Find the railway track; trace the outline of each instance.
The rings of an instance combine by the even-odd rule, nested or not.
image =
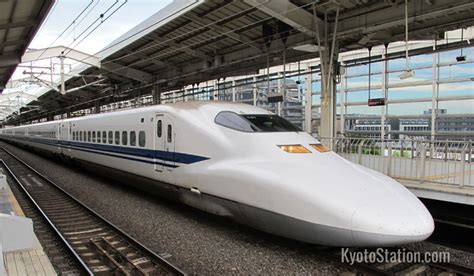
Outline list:
[[[431,262],[418,262],[414,261],[410,262],[405,262],[402,260],[384,263],[376,262],[356,262],[352,264],[342,262],[341,251],[333,248],[331,248],[322,251],[325,253],[334,261],[339,261],[347,267],[357,271],[357,275],[474,275],[474,267],[454,262],[441,262],[437,263]],[[411,251],[397,247],[387,248],[390,252],[395,252],[399,250],[403,251],[408,254],[412,254],[417,252]],[[362,249],[353,248],[348,251],[354,252],[361,251],[365,251],[366,249]],[[376,252],[376,249],[367,249],[367,252]]]
[[[2,170],[9,175],[10,184],[15,184],[17,189],[24,194],[23,200],[19,201],[25,205],[26,213],[32,213],[35,224],[35,232],[47,239],[46,251],[53,252],[54,256],[50,256],[56,264],[55,268],[60,270],[58,274],[121,275],[185,275],[184,272],[125,233],[104,218],[69,194],[48,178],[37,171],[6,149],[0,147]],[[37,226],[36,221],[43,221]]]

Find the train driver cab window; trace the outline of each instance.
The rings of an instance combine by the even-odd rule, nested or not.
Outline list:
[[[108,133],[108,142],[109,144],[113,144],[113,133],[114,132],[110,131]]]
[[[101,131],[97,131],[97,143],[101,143]]]
[[[139,134],[139,146],[141,147],[145,147],[146,142],[146,138],[145,131],[140,131]]]
[[[107,143],[107,134],[106,136],[107,132],[105,131],[103,131],[102,134],[102,143],[105,143],[103,144]]]
[[[92,138],[91,132],[92,131],[88,131],[88,142],[91,142],[91,136]]]
[[[130,145],[132,146],[136,146],[136,133],[135,131],[131,131],[130,134]]]
[[[157,136],[160,137],[162,136],[162,120],[158,120],[157,125]]]
[[[122,145],[127,145],[128,142],[127,139],[128,141],[127,137],[128,139],[127,131],[122,131]]]
[[[251,124],[243,118],[236,113],[228,111],[223,111],[219,113],[218,113],[216,117],[215,118],[215,123],[222,126],[236,130],[246,132],[252,132],[256,131],[256,128]]]
[[[168,125],[167,128],[167,141],[168,143],[172,142],[172,125]]]
[[[118,145],[120,144],[120,133],[119,131],[115,131],[115,144]]]
[[[246,132],[296,132],[300,131],[299,128],[280,116],[271,114],[238,114],[234,112],[228,111],[223,111],[216,115],[215,119],[215,123],[222,126],[236,130]]]
[[[95,143],[96,141],[96,132],[94,131],[92,131],[92,142]]]

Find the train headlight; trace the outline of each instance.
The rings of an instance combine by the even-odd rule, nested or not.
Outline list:
[[[301,145],[295,144],[297,145],[278,145],[279,148],[286,152],[291,153],[310,153],[310,151],[303,146]]]
[[[311,144],[309,145],[318,151],[322,153],[327,152],[331,151],[330,150],[330,149],[326,147],[321,144]]]

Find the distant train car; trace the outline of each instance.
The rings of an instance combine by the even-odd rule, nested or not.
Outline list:
[[[420,241],[430,236],[434,229],[433,219],[423,204],[406,188],[394,180],[380,173],[346,160],[323,146],[314,138],[282,118],[260,108],[244,104],[217,102],[189,102],[154,106],[9,128],[1,130],[2,139],[47,152],[88,165],[99,167],[140,188],[181,201],[186,204],[213,214],[230,217],[240,222],[270,233],[306,242],[338,246],[388,246]]]

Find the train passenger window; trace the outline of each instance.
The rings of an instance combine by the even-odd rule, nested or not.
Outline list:
[[[102,143],[105,143],[103,144],[107,143],[107,134],[106,136],[107,132],[105,131],[103,131],[102,134]]]
[[[75,130],[73,133],[73,139],[75,142],[77,133]]]
[[[88,142],[91,142],[91,131],[88,131]]]
[[[82,141],[82,131],[79,131],[79,141]]]
[[[86,142],[87,141],[86,132],[87,131],[83,131],[83,141]]]
[[[95,143],[96,141],[96,132],[94,131],[92,131],[92,142]]]
[[[162,120],[158,120],[157,125],[157,136],[160,137],[162,136]]]
[[[139,146],[141,147],[145,147],[146,142],[146,138],[145,131],[140,131],[139,134]]]
[[[122,145],[127,145],[128,140],[127,137],[128,139],[127,131],[122,131]]]
[[[120,133],[119,131],[115,131],[115,144],[118,145],[120,144]]]
[[[101,131],[97,131],[97,143],[101,143]]]
[[[169,125],[167,127],[167,142],[170,142],[168,143],[172,142],[172,127],[173,126]]]
[[[108,142],[109,144],[113,144],[113,133],[114,132],[110,131],[108,133]]]
[[[136,146],[136,133],[135,131],[131,131],[130,134],[130,145],[132,146]]]

